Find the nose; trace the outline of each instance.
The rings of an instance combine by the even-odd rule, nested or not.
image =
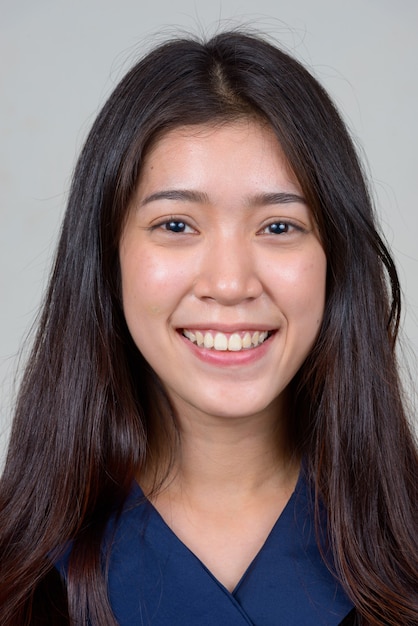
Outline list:
[[[194,294],[201,299],[210,299],[226,306],[232,306],[247,300],[253,300],[259,297],[263,290],[262,283],[259,277],[252,247],[250,242],[246,242],[241,238],[233,237],[221,237],[216,240],[208,242],[203,253],[199,259],[196,269],[196,280],[194,286]]]

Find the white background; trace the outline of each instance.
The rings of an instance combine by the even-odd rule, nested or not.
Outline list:
[[[36,315],[46,282],[75,159],[96,113],[116,83],[144,50],[180,29],[209,34],[220,28],[248,24],[270,35],[311,68],[337,102],[367,163],[383,228],[397,261],[405,296],[404,343],[412,376],[416,379],[416,354],[418,350],[418,206],[418,73],[418,2],[414,0],[203,0],[21,0],[0,0],[0,285],[1,301],[0,348],[0,462],[5,448],[12,409],[14,380],[18,367],[17,356]]]

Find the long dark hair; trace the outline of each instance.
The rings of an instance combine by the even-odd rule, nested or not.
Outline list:
[[[416,447],[405,415],[396,364],[395,345],[400,313],[399,285],[393,261],[376,229],[372,205],[356,153],[346,129],[324,89],[298,62],[261,38],[237,32],[225,32],[204,43],[190,38],[174,40],[157,47],[134,67],[118,85],[94,123],[76,167],[52,275],[33,348],[21,386],[5,469],[0,486],[0,620],[3,626],[41,623],[41,606],[48,608],[50,620],[65,624],[61,611],[68,611],[73,623],[107,626],[116,625],[106,598],[106,583],[100,551],[102,535],[110,514],[124,502],[135,475],[151,462],[155,465],[174,441],[165,422],[170,409],[154,375],[133,344],[126,327],[120,301],[119,242],[128,204],[136,185],[146,151],[164,132],[182,125],[224,122],[250,116],[262,120],[274,130],[317,221],[328,262],[326,310],[321,330],[313,351],[292,383],[294,402],[292,416],[294,444],[304,456],[318,498],[326,502],[336,573],[356,607],[359,624],[418,625],[417,518],[418,463]],[[71,540],[72,549],[66,594],[61,607],[54,606],[54,560]]]

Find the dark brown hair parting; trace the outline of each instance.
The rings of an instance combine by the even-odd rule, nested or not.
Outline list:
[[[293,432],[295,448],[304,455],[317,498],[326,502],[336,573],[357,610],[352,623],[395,626],[418,624],[417,525],[418,455],[404,411],[394,349],[400,314],[399,285],[393,261],[376,229],[372,205],[355,150],[343,122],[323,88],[297,61],[260,37],[238,32],[224,32],[205,42],[191,38],[175,39],[159,46],[134,66],[118,85],[94,123],[76,167],[49,288],[45,298],[38,331],[21,386],[5,469],[0,484],[0,621],[3,626],[69,623],[116,626],[108,601],[100,547],[108,517],[124,502],[135,474],[152,462],[156,467],[176,441],[168,426],[171,409],[154,375],[135,348],[127,330],[121,308],[118,245],[125,216],[148,146],[169,129],[185,125],[231,121],[254,115],[274,130],[318,223],[328,263],[326,312],[316,346],[294,381]],[[63,590],[52,562],[71,541],[72,547],[66,594]],[[165,440],[156,436],[156,430],[166,432]]]

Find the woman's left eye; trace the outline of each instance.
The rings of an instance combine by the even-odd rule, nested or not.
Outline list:
[[[279,220],[269,224],[261,229],[261,233],[277,235],[281,235],[290,233],[293,231],[302,231],[302,228],[296,225],[286,221],[279,221]]]

